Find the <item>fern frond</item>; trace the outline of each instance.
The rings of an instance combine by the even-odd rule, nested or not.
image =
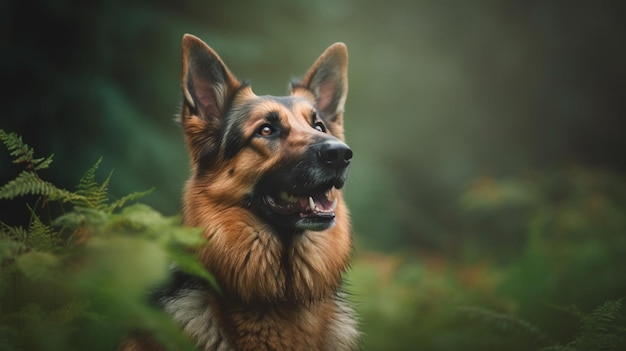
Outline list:
[[[541,341],[547,339],[547,336],[543,333],[535,326],[529,322],[519,317],[509,314],[499,313],[488,309],[477,307],[468,306],[459,309],[471,318],[479,319],[481,322],[493,325],[501,330],[521,334],[525,334],[532,337],[536,341]]]
[[[609,326],[617,317],[622,307],[622,298],[617,300],[611,300],[607,301],[602,305],[596,308],[588,315],[581,320],[583,330],[594,332],[604,332],[608,330]]]
[[[610,300],[599,306],[590,313],[581,318],[581,331],[569,345],[574,346],[580,349],[609,350],[618,350],[620,346],[625,342],[626,337],[621,329],[613,324],[620,313],[622,306],[622,299]]]
[[[88,169],[83,175],[80,179],[77,188],[77,192],[87,193],[93,188],[98,186],[97,182],[95,182],[95,174],[102,160],[102,157],[100,157],[93,166]]]
[[[96,206],[95,208],[100,210],[104,209],[108,207],[109,198],[108,191],[108,187],[114,170],[111,170],[106,178],[101,185],[97,187],[97,191],[92,195],[94,195],[93,199]]]
[[[53,160],[54,154],[51,154],[50,156],[44,159],[40,159],[36,160],[38,161],[34,169],[36,171],[48,168],[50,164],[51,164]]]
[[[40,218],[30,206],[27,206],[32,214],[28,232],[24,244],[31,248],[38,251],[52,251],[60,245],[61,241],[58,233],[54,231],[51,227],[43,223]]]
[[[0,188],[0,199],[11,199],[26,195],[37,195],[46,196],[51,200],[58,200],[64,202],[78,199],[81,197],[66,190],[58,188],[52,184],[41,179],[34,172],[28,171],[23,171],[14,179],[10,181]]]
[[[92,167],[86,171],[79,181],[76,193],[82,197],[76,201],[72,201],[74,205],[95,209],[104,209],[108,203],[108,187],[112,174],[112,170],[102,184],[98,184],[95,180],[95,174],[102,160],[101,156]]]
[[[86,197],[86,194],[90,193],[90,192],[99,185],[95,181],[95,173],[101,162],[102,158],[99,158],[94,165],[87,170],[80,179],[78,184],[76,188],[76,193]]]
[[[22,138],[15,133],[6,133],[4,130],[0,129],[0,138],[10,152],[10,155],[16,157],[13,163],[31,162],[33,160],[33,156],[34,150],[22,141]]]
[[[145,197],[146,196],[150,194],[154,191],[154,187],[150,189],[142,192],[134,192],[123,197],[110,204],[105,210],[105,212],[110,213],[111,213],[115,210],[122,207],[129,201],[133,201],[139,198]]]
[[[48,168],[52,161],[53,154],[46,158],[34,158],[34,149],[25,143],[23,141],[21,136],[19,136],[15,133],[6,133],[4,130],[0,129],[0,139],[5,145],[9,151],[11,156],[16,158],[11,162],[16,163],[26,163],[26,169],[33,170],[38,170]]]
[[[565,345],[556,345],[543,348],[539,351],[563,351],[596,350],[615,351],[622,350],[623,346],[626,342],[626,328],[622,325],[616,325],[616,321],[618,317],[622,317],[621,311],[624,298],[616,300],[610,300],[597,307],[590,314],[585,314],[581,310],[574,306],[561,308],[579,319],[581,324],[580,330],[570,342]]]
[[[0,239],[6,239],[14,241],[22,242],[27,236],[27,230],[20,226],[11,226],[1,221],[0,222]]]

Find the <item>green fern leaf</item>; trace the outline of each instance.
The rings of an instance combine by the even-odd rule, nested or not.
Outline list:
[[[148,190],[143,192],[134,192],[123,197],[117,200],[111,204],[106,208],[106,213],[111,213],[115,210],[119,208],[121,208],[129,201],[133,201],[139,198],[145,197],[146,196],[150,194],[154,191],[154,188],[152,188]]]
[[[593,310],[587,317],[583,319],[583,328],[590,330],[598,330],[602,331],[606,330],[608,325],[612,323],[617,317],[618,314],[622,307],[622,300],[621,299],[617,300],[611,300],[607,301],[602,305]]]
[[[77,187],[77,192],[88,193],[93,188],[98,186],[97,182],[95,182],[95,174],[102,160],[102,157],[100,157],[93,166],[88,169],[81,178]]]
[[[98,184],[95,180],[95,174],[103,158],[99,158],[95,164],[89,169],[84,174],[79,181],[76,193],[82,197],[76,201],[73,202],[74,205],[96,209],[106,209],[108,202],[108,187],[112,173],[111,171],[102,184]]]
[[[108,188],[113,172],[114,171],[110,171],[108,176],[98,188],[94,195],[94,199],[97,209],[102,210],[108,208],[109,197],[108,192]]]
[[[51,200],[59,200],[65,202],[71,200],[75,200],[80,197],[66,190],[58,188],[52,184],[41,179],[35,173],[28,171],[23,171],[14,179],[10,181],[0,188],[0,199],[11,199],[26,195],[37,195],[46,196]]]
[[[6,239],[14,241],[21,242],[27,237],[27,231],[23,227],[19,226],[16,227],[10,226],[5,223],[0,221],[0,239]]]
[[[54,154],[51,154],[49,157],[40,159],[37,160],[36,165],[34,169],[36,171],[48,168],[50,164],[51,164],[53,160]]]
[[[61,240],[58,233],[54,231],[51,227],[43,223],[39,217],[35,213],[33,209],[29,207],[32,215],[27,236],[25,243],[28,247],[32,248],[38,251],[52,251],[58,247],[61,243]]]
[[[542,341],[547,339],[547,336],[543,333],[535,326],[529,322],[521,318],[514,315],[500,313],[487,309],[479,307],[467,306],[459,309],[471,318],[477,319],[484,323],[492,325],[501,330],[520,334],[524,334],[532,338],[537,342]]]
[[[23,142],[22,138],[15,133],[6,133],[4,130],[0,129],[0,139],[5,145],[9,151],[11,156],[16,158],[11,162],[16,163],[26,163],[26,169],[33,170],[47,169],[52,162],[53,154],[46,158],[34,158],[34,149]]]
[[[609,350],[617,350],[619,346],[623,344],[625,340],[624,336],[619,331],[613,323],[619,315],[622,305],[622,299],[610,300],[594,309],[591,313],[585,316],[581,320],[581,331],[570,345],[580,349]]]
[[[570,306],[562,309],[567,312],[578,318],[581,324],[580,330],[570,342],[565,345],[555,345],[543,348],[538,351],[567,351],[590,350],[600,350],[613,351],[622,350],[626,340],[626,329],[621,325],[616,325],[616,321],[624,316],[621,313],[622,305],[624,298],[616,300],[610,300],[594,309],[591,313],[585,314],[577,306]]]
[[[21,137],[14,133],[6,133],[4,130],[0,129],[0,139],[5,145],[9,151],[11,156],[15,156],[17,158],[12,162],[17,163],[28,162],[30,163],[33,159],[33,149],[23,142]]]

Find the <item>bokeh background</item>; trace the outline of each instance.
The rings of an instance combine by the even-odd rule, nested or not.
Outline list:
[[[0,5],[0,63],[3,89],[0,128],[19,134],[42,155],[55,154],[55,163],[44,175],[55,184],[72,189],[84,171],[102,155],[101,169],[115,171],[109,188],[114,196],[155,187],[155,192],[141,201],[168,215],[180,213],[182,185],[188,176],[188,162],[180,128],[174,121],[180,101],[180,40],[184,33],[194,33],[213,47],[238,77],[250,80],[256,94],[284,95],[289,80],[302,74],[328,45],[341,40],[349,46],[349,94],[345,114],[347,139],[355,153],[347,194],[353,217],[355,241],[354,265],[346,277],[362,323],[364,350],[526,350],[571,342],[581,330],[575,311],[589,312],[606,301],[626,297],[626,147],[624,102],[626,98],[626,4],[616,1],[491,1],[357,0],[281,1],[4,0]],[[0,219],[8,224],[28,220],[29,213],[4,201]],[[0,152],[0,185],[18,174],[6,152]]]

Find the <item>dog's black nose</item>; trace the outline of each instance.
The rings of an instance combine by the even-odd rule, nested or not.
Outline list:
[[[332,140],[324,142],[321,146],[319,154],[321,162],[328,167],[336,169],[344,168],[348,166],[353,155],[351,150],[348,145],[338,140]]]

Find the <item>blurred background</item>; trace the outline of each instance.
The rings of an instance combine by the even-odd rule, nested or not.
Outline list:
[[[623,2],[547,1],[514,1],[446,2],[411,0],[230,1],[62,0],[4,0],[0,5],[0,34],[2,83],[0,129],[20,134],[42,157],[54,152],[54,165],[42,174],[59,186],[73,190],[81,175],[102,156],[102,176],[114,169],[110,192],[118,196],[155,187],[154,193],[141,200],[167,215],[180,213],[182,187],[188,175],[188,162],[180,128],[175,122],[180,100],[180,39],[185,32],[197,35],[215,49],[238,78],[250,80],[256,94],[285,95],[290,78],[303,74],[323,50],[335,41],[345,41],[349,50],[349,92],[345,115],[347,139],[355,153],[347,194],[353,217],[355,244],[354,265],[346,277],[362,322],[364,350],[530,350],[552,345],[566,345],[580,335],[580,313],[588,313],[606,301],[626,297],[626,148],[624,103],[626,96],[626,6]],[[0,220],[10,224],[28,221],[28,211],[3,201]],[[0,152],[0,185],[19,173],[6,152]]]

